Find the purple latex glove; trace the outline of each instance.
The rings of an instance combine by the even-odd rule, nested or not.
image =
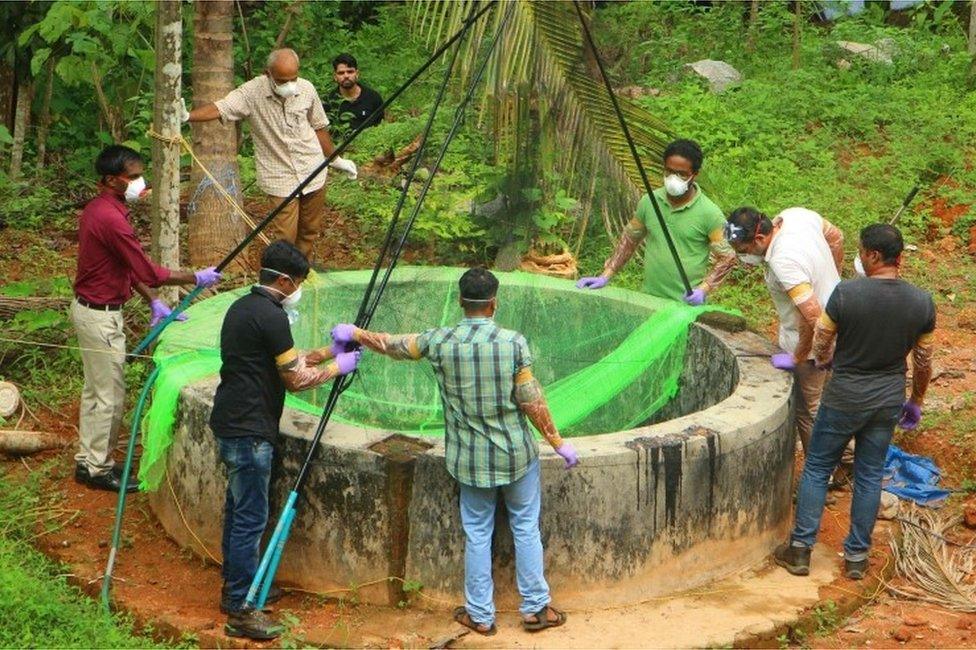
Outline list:
[[[216,271],[216,267],[209,267],[195,272],[196,286],[202,288],[208,288],[220,281],[222,276],[220,272]]]
[[[583,277],[576,283],[576,287],[580,289],[590,289],[594,290],[604,288],[609,282],[609,278],[601,276],[590,277]]]
[[[330,346],[330,352],[333,358],[337,358],[339,355],[350,351],[348,348],[350,344],[337,342],[334,341]]]
[[[910,400],[905,402],[902,408],[901,417],[898,424],[903,430],[914,430],[920,422],[922,415],[922,410],[920,406]]]
[[[699,288],[694,290],[690,293],[684,296],[684,300],[688,305],[695,306],[699,306],[705,303],[706,299],[706,292],[702,289]]]
[[[152,300],[150,304],[151,314],[150,327],[154,327],[156,325],[172,313],[171,308],[164,302],[158,298]],[[174,320],[179,321],[187,321],[187,315],[181,312],[176,316]]]
[[[352,324],[344,323],[340,323],[333,328],[331,332],[331,337],[335,343],[345,344],[354,342],[354,337],[356,326]]]
[[[565,460],[565,469],[569,469],[579,464],[579,457],[573,446],[568,442],[563,442],[559,447],[555,448],[555,452]]]
[[[792,354],[783,352],[772,355],[771,360],[772,367],[782,370],[794,370],[796,365]]]
[[[352,352],[345,352],[340,354],[335,357],[335,361],[341,375],[346,375],[356,370],[361,356],[361,351]]]

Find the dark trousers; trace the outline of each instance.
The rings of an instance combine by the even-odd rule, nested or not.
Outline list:
[[[222,462],[227,467],[228,479],[224,511],[224,524],[222,542],[223,563],[222,574],[224,584],[222,596],[231,611],[238,611],[243,605],[260,560],[260,542],[268,520],[268,494],[273,452],[273,447],[266,439],[256,437],[217,438]]]
[[[855,438],[850,532],[844,544],[845,558],[855,562],[867,558],[880,501],[886,454],[901,410],[899,406],[871,409],[858,412],[845,412],[821,405],[815,421],[798,491],[794,529],[790,538],[795,546],[812,547],[818,534],[830,476],[840,460],[850,440]]]

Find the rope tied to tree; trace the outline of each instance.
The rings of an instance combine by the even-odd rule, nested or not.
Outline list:
[[[248,226],[252,232],[258,230],[257,226],[250,216],[223,185],[197,157],[190,144],[180,132],[174,137],[167,136],[155,131],[151,125],[146,133],[150,138],[172,146],[179,145],[190,156],[192,161],[199,167],[207,179],[217,191],[219,195],[225,199],[234,211]],[[270,244],[270,239],[262,232],[258,231],[257,235],[265,245]]]

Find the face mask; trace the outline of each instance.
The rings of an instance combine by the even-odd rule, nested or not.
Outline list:
[[[675,197],[683,196],[688,190],[690,183],[690,179],[684,179],[674,173],[664,178],[664,186],[668,195]]]
[[[864,269],[863,264],[859,255],[855,257],[854,264],[854,269],[857,275],[861,277],[866,277],[866,273]]]
[[[124,194],[125,198],[127,202],[133,202],[137,201],[145,190],[147,185],[144,177],[140,176],[139,178],[129,181]]]
[[[274,92],[282,98],[287,98],[295,96],[298,94],[297,83],[296,81],[290,81],[279,85],[273,82],[274,86]]]
[[[300,285],[294,292],[284,297],[281,304],[286,311],[290,310],[295,310],[302,297],[302,288]]]
[[[756,254],[738,254],[738,260],[744,264],[752,266],[761,264],[764,260],[764,257]]]
[[[285,294],[276,288],[268,286],[264,286],[265,289],[275,292],[283,296],[281,304],[289,316],[289,322],[292,323],[298,318],[297,306],[301,299],[302,295],[302,288],[300,285],[290,294]],[[261,270],[265,271],[287,278],[295,284],[291,276],[273,269],[262,267]]]

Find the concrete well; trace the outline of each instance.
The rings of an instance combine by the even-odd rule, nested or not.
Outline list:
[[[790,511],[794,439],[790,375],[771,368],[765,355],[773,352],[769,343],[749,331],[727,331],[700,321],[691,326],[677,396],[641,426],[579,435],[572,439],[583,460],[577,469],[564,471],[561,459],[544,445],[541,451],[543,491],[542,529],[548,580],[558,602],[570,609],[617,605],[697,587],[758,563],[785,537]],[[445,469],[443,440],[395,427],[358,424],[345,414],[330,424],[318,451],[278,575],[282,582],[320,593],[356,586],[360,600],[393,605],[404,598],[400,578],[423,585],[418,605],[445,607],[462,602],[464,536],[459,522],[457,485]],[[225,476],[207,423],[217,380],[212,378],[184,386],[168,465],[169,482],[151,496],[152,507],[167,532],[182,545],[202,554],[201,543],[219,558]],[[641,294],[612,288],[583,294],[567,282],[501,273],[499,322],[523,331],[534,346],[546,337],[546,315],[553,328],[555,313],[525,308],[506,311],[505,296],[517,292],[520,282],[545,293],[565,311],[585,303],[578,317],[601,312],[623,327],[648,315],[659,303]],[[272,488],[272,516],[274,520],[306,454],[318,418],[295,409],[285,409]],[[517,606],[512,542],[502,505],[499,510],[494,543],[496,600],[501,608]],[[450,286],[460,274],[458,269],[402,270],[396,277],[405,289],[422,281]],[[394,305],[386,322],[378,312],[378,329],[416,331],[431,323]],[[363,273],[336,273],[325,278],[334,287],[362,286]],[[354,306],[329,298],[329,312],[348,320]],[[311,319],[297,328],[298,341],[323,327]],[[541,375],[554,371],[543,362],[544,346],[535,362]],[[559,318],[558,327],[572,329],[574,316]],[[458,316],[445,306],[442,320],[449,322]],[[419,404],[436,394],[432,385],[429,394],[415,396]],[[378,359],[369,363],[411,366]]]

